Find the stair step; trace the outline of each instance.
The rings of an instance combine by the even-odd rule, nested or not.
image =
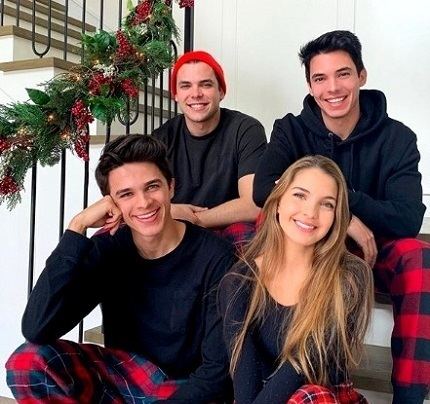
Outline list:
[[[392,393],[392,389],[390,381],[392,364],[391,353],[390,348],[372,345],[365,345],[365,353],[358,369],[355,370],[352,374],[353,383],[356,388],[387,393]],[[91,329],[85,330],[84,337],[85,342],[93,343],[103,345],[104,343],[104,336],[101,330],[101,326],[98,326]]]
[[[352,378],[355,387],[364,390],[368,390],[392,394],[391,377],[392,362],[391,349],[387,347],[372,345],[365,345],[365,353],[358,369],[352,372]],[[430,393],[428,393],[426,399],[430,399]]]
[[[422,240],[430,243],[430,217],[424,217],[423,223],[421,228],[420,233],[417,237]]]
[[[389,347],[385,347],[373,345],[365,345],[365,353],[358,369],[353,371],[352,376],[353,381],[356,388],[388,393],[392,393],[392,389],[390,381],[392,365],[391,351]]]
[[[32,31],[21,27],[11,26],[0,26],[0,37],[5,36],[15,36],[19,38],[25,39],[32,42]],[[48,44],[48,37],[42,34],[36,33],[35,36],[35,40],[37,44],[46,45]],[[67,52],[77,55],[81,55],[81,48],[78,46],[70,44],[67,44]],[[64,42],[53,38],[51,38],[51,47],[60,50],[64,50]]]
[[[57,3],[52,2],[51,13],[52,18],[64,23],[65,17],[65,7]],[[35,7],[35,11],[41,14],[48,16],[49,14],[49,8],[47,5],[49,4],[47,0],[37,1]],[[75,18],[68,16],[67,22],[69,26],[73,26],[82,30],[83,25],[81,21]],[[20,0],[20,10],[25,8],[32,11],[33,3],[31,0]],[[96,27],[90,24],[86,23],[85,26],[85,31],[90,32],[96,32]],[[6,4],[16,4],[16,0],[4,0]]]
[[[30,59],[22,60],[7,62],[0,63],[0,71],[7,72],[17,71],[22,70],[29,70],[43,68],[49,68],[49,67],[62,69],[65,70],[69,70],[73,67],[78,65],[72,62],[66,61],[62,59],[54,57],[43,57],[45,58]]]
[[[12,404],[17,403],[17,401],[11,398],[9,398],[1,396],[0,399],[0,404]]]
[[[6,19],[5,25],[14,25],[16,20],[17,12],[16,8],[5,4],[4,8],[4,12],[5,16],[11,17],[15,20],[13,24],[8,24]],[[24,11],[20,10],[19,14],[19,18],[21,22],[23,21],[29,24],[33,23],[32,22],[32,14],[28,13]],[[52,21],[51,26],[52,31],[64,35],[65,28],[64,27],[64,23],[60,24]],[[48,29],[48,21],[44,18],[36,16],[35,21],[37,27],[42,27]],[[81,40],[81,32],[68,27],[67,32],[68,36],[76,39]]]
[[[102,327],[100,326],[96,326],[96,327],[89,329],[84,332],[84,341],[90,343],[98,344],[100,345],[104,345],[104,336],[102,332]]]

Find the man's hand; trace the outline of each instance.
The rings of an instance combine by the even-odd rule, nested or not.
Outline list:
[[[376,261],[377,255],[377,248],[373,232],[359,219],[353,215],[348,228],[347,233],[359,246],[362,250],[364,254],[364,260],[369,264],[372,269]]]
[[[85,209],[73,218],[70,223],[68,229],[82,234],[89,228],[94,228],[103,227],[113,235],[118,229],[122,219],[122,215],[120,210],[109,195],[107,195]]]
[[[197,212],[201,212],[206,210],[209,208],[196,206],[191,204],[171,204],[171,214],[174,219],[179,219],[188,221],[195,224],[199,224],[199,220],[196,214]]]

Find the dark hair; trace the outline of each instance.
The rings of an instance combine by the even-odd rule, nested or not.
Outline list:
[[[166,179],[170,186],[172,179],[172,175],[166,155],[166,148],[162,142],[149,135],[142,135],[134,134],[132,135],[123,135],[106,144],[101,155],[95,171],[95,177],[102,194],[105,195],[109,194],[109,185],[108,181],[109,173],[116,168],[128,163],[143,162],[149,162],[155,164],[159,169]]]
[[[319,54],[329,53],[340,50],[348,53],[357,69],[358,75],[364,68],[361,51],[362,47],[358,37],[349,31],[343,30],[337,30],[335,31],[328,32],[309,42],[300,48],[299,57],[302,64],[305,68],[306,79],[309,84],[310,80],[310,62],[313,57]]]

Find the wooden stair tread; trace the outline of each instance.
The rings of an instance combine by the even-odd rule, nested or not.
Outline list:
[[[392,363],[390,347],[386,347],[371,345],[365,345],[365,353],[358,368],[352,372],[352,379],[355,387],[361,389],[387,393],[392,393],[392,388],[390,383]],[[98,326],[85,331],[84,336],[84,341],[87,342],[103,345],[104,341],[104,337],[101,331],[101,326]]]
[[[102,332],[102,326],[98,326],[93,328],[89,329],[84,332],[84,341],[86,342],[98,344],[103,345],[104,343],[104,336]]]
[[[61,10],[57,7],[52,6],[51,13],[52,18],[59,20],[64,21],[65,13],[65,9],[63,5]],[[41,0],[37,2],[35,8],[36,11],[42,14],[47,15],[49,14],[49,8],[47,7],[48,1]],[[72,25],[79,28],[82,28],[82,22],[75,18],[68,16],[68,25]],[[20,0],[20,4],[21,8],[26,8],[32,10],[33,4],[31,0]],[[96,27],[90,24],[85,23],[85,31],[92,32],[96,32]],[[16,2],[12,0],[5,0],[5,2],[15,4]],[[57,3],[58,6],[62,6],[61,5]]]
[[[16,8],[6,5],[4,7],[4,14],[12,17],[16,18],[17,12]],[[32,14],[20,10],[19,15],[19,19],[26,22],[31,23],[32,21]],[[63,27],[65,26],[52,21],[51,26],[52,31],[62,34],[64,34],[65,28]],[[79,40],[81,39],[81,32],[68,27],[67,32],[68,32],[68,36]],[[46,19],[36,16],[36,26],[42,27],[48,29],[48,23]]]
[[[32,41],[32,33],[31,31],[21,27],[11,26],[0,26],[0,36],[15,36]],[[35,36],[36,43],[44,45],[48,45],[48,37],[42,34],[36,33]],[[64,48],[64,42],[53,38],[51,38],[51,47],[56,49],[63,50]],[[75,45],[67,44],[67,50],[69,53],[73,53],[80,56],[81,51],[80,47]]]
[[[51,1],[51,6],[52,8],[62,12],[65,12],[65,6],[55,1]],[[49,5],[49,0],[37,0],[37,2],[47,6]],[[4,1],[15,4],[18,2],[15,0],[6,0]]]
[[[16,61],[4,62],[0,63],[0,71],[7,72],[23,70],[27,70],[50,67],[55,68],[59,68],[67,71],[78,64],[55,57],[43,57],[45,58],[32,59],[20,60]]]

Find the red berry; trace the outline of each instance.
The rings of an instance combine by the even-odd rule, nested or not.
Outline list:
[[[19,192],[20,188],[20,187],[13,177],[10,175],[5,175],[0,181],[0,195],[4,196],[13,194]]]

